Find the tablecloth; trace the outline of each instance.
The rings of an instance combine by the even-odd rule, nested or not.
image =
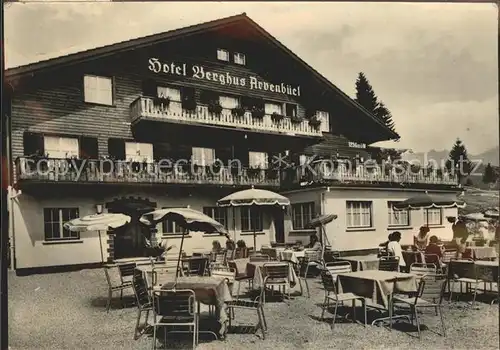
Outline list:
[[[475,268],[477,273],[477,278],[483,281],[497,283],[499,276],[499,267],[498,262],[494,261],[480,261],[458,260],[451,260],[448,271],[448,278],[465,278],[476,279]]]
[[[413,263],[421,263],[425,260],[424,253],[420,251],[403,251],[402,254],[405,261],[407,267],[408,267]]]
[[[262,267],[266,264],[277,264],[282,265],[287,263],[281,262],[264,262],[258,261],[260,262],[248,262],[246,268],[246,272],[248,276],[253,276],[253,284],[254,288],[262,288],[264,279],[266,276],[263,275],[263,271]],[[295,286],[298,280],[296,273],[291,264],[288,264],[289,268],[289,283],[292,288]]]
[[[298,263],[298,258],[303,258],[305,255],[305,251],[297,251],[289,250],[286,250],[279,252],[279,259],[283,261],[284,260],[290,261],[296,263]]]
[[[337,279],[338,293],[352,293],[358,296],[367,298],[375,304],[380,305],[387,309],[389,306],[389,295],[396,292],[405,293],[417,292],[417,276],[405,273],[374,270],[367,270],[341,274],[338,274]]]
[[[350,263],[352,267],[353,272],[359,271],[372,270],[379,270],[379,262],[380,260],[375,253],[370,255],[360,256],[354,256],[342,257],[341,261],[346,261]]]
[[[469,256],[476,260],[476,259],[480,260],[481,259],[492,259],[497,258],[497,254],[495,248],[493,247],[467,247],[464,255]]]

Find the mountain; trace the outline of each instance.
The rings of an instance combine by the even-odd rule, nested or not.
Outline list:
[[[443,167],[448,157],[449,150],[443,150],[439,151],[435,150],[431,150],[426,153],[424,152],[416,152],[414,153],[410,151],[406,152],[402,155],[403,160],[409,161],[418,162],[423,165],[427,164],[431,160],[436,161],[439,165],[443,164]],[[473,161],[481,160],[482,164],[485,165],[488,163],[491,163],[491,165],[498,166],[500,165],[500,150],[499,145],[495,147],[477,155],[469,154],[469,159]]]

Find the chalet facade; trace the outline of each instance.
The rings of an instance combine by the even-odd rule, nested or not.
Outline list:
[[[337,166],[340,159],[367,160],[371,157],[361,145],[394,138],[394,133],[243,14],[194,26],[107,46],[7,70],[8,96],[9,157],[10,171],[9,227],[14,267],[18,269],[99,263],[101,243],[108,261],[143,255],[144,236],[153,241],[165,238],[174,242],[180,238],[181,229],[171,222],[162,223],[151,233],[137,221],[141,214],[157,208],[187,206],[204,212],[226,225],[236,240],[244,239],[249,246],[253,244],[253,230],[259,232],[257,245],[302,239],[310,233],[301,225],[316,214],[333,211],[341,217],[368,210],[387,219],[390,208],[381,204],[386,199],[401,200],[408,196],[407,189],[444,191],[454,196],[457,181],[418,174],[405,179],[406,187],[402,187],[397,174],[376,176]],[[252,186],[286,192],[294,204],[291,211],[255,211],[245,207],[227,211],[216,207],[216,201],[227,194]],[[64,221],[102,211],[126,213],[132,217],[132,223],[110,234],[100,243],[97,233],[72,233],[63,228]],[[370,218],[362,230],[339,219],[334,225],[347,225],[347,230],[337,228],[329,233],[333,245],[336,240],[340,249],[356,249],[341,242],[339,235],[352,243],[351,232],[381,231],[365,244],[371,246],[387,233],[387,223]],[[218,236],[191,233],[184,243],[187,251],[206,250]],[[420,221],[412,217],[406,227],[416,228]],[[384,209],[366,205],[374,197]],[[299,165],[319,155],[306,169]],[[333,168],[326,168],[324,162],[329,159],[335,161]]]

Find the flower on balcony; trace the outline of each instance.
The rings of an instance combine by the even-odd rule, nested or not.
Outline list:
[[[284,119],[284,115],[280,114],[276,112],[273,112],[271,115],[271,119],[275,122],[277,123]]]
[[[252,115],[252,117],[257,119],[261,119],[265,116],[265,112],[264,108],[261,108],[256,106],[252,106],[252,107],[250,111]]]
[[[238,117],[243,117],[245,113],[245,109],[241,107],[236,107],[231,110],[232,115]]]
[[[170,98],[165,96],[157,96],[153,98],[153,104],[156,106],[161,106],[168,107],[170,103]]]
[[[303,120],[304,119],[296,115],[290,117],[291,122],[297,124],[301,123]]]
[[[321,120],[316,116],[312,116],[309,120],[309,125],[314,128],[318,130],[321,124]]]
[[[222,112],[223,108],[218,101],[210,101],[208,104],[208,111],[211,113],[219,115]]]

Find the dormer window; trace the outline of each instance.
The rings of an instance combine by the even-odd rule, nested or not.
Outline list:
[[[226,50],[222,49],[218,49],[217,52],[217,59],[222,61],[226,61],[229,62],[229,52]]]
[[[234,53],[234,63],[237,64],[241,65],[245,65],[246,63],[245,55],[241,53]]]

